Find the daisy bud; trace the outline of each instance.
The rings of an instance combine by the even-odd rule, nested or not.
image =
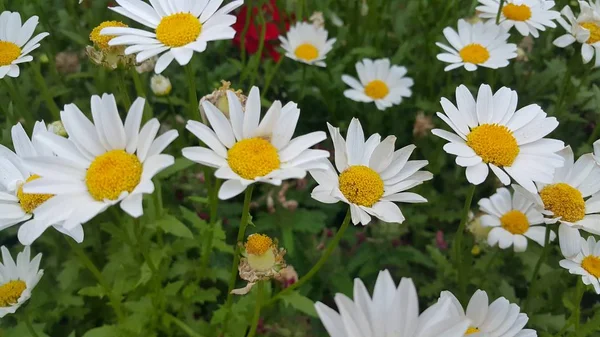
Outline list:
[[[154,75],[151,79],[151,89],[156,96],[165,96],[169,95],[172,89],[172,86],[170,80],[166,77],[162,75]]]
[[[323,28],[325,23],[325,20],[322,12],[314,12],[309,19],[315,27],[319,28]]]
[[[483,226],[481,222],[481,215],[476,216],[470,215],[470,220],[467,225],[468,230],[473,236],[476,242],[481,243],[487,242],[488,235],[492,228]]]
[[[67,131],[64,127],[63,123],[60,121],[56,121],[51,123],[47,126],[49,132],[51,132],[62,137],[68,137]]]
[[[212,93],[201,98],[199,104],[199,110],[201,114],[202,120],[207,125],[207,120],[205,112],[201,104],[205,101],[208,101],[217,107],[229,119],[229,103],[227,97],[227,91],[232,91],[240,99],[242,107],[246,105],[247,96],[245,96],[241,90],[235,90],[231,88],[231,82],[221,80],[222,86],[214,91]]]

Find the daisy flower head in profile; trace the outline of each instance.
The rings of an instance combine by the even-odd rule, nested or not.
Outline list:
[[[437,42],[435,44],[446,52],[437,55],[437,59],[443,62],[450,63],[444,70],[449,71],[463,66],[468,71],[475,71],[479,66],[494,69],[506,67],[509,63],[509,60],[517,57],[517,45],[507,42],[510,35],[504,28],[497,26],[493,20],[482,22],[470,23],[462,19],[458,20],[458,32],[451,27],[447,27],[442,31],[449,44],[449,45]]]
[[[600,67],[600,4],[597,3],[593,5],[585,1],[579,1],[580,8],[580,12],[579,16],[575,16],[572,10],[567,4],[561,12],[568,22],[561,17],[557,19],[558,23],[568,32],[554,40],[554,45],[561,48],[564,48],[576,42],[581,43],[581,52],[583,63],[585,64],[589,63],[596,53],[596,59],[594,67]]]
[[[413,79],[405,76],[408,70],[402,66],[391,65],[388,58],[375,60],[365,59],[355,65],[358,76],[358,79],[347,75],[342,75],[342,80],[352,88],[344,91],[344,95],[348,98],[357,102],[362,102],[369,103],[374,102],[378,109],[382,111],[395,105],[400,104],[405,97],[409,98],[412,94],[411,88],[414,83]]]
[[[511,178],[531,192],[537,191],[534,182],[551,183],[555,169],[562,166],[564,159],[556,153],[564,147],[563,141],[544,138],[558,126],[556,118],[550,117],[535,103],[516,110],[518,97],[516,91],[503,87],[493,94],[489,85],[482,84],[475,99],[465,85],[461,85],[456,90],[456,106],[445,97],[440,100],[444,113],[436,113],[455,133],[439,129],[432,130],[433,134],[450,142],[443,147],[447,153],[457,156],[456,161],[457,165],[465,167],[467,180],[475,186],[483,183],[491,170],[505,186],[511,183]]]
[[[35,140],[30,140],[22,125],[19,123],[11,128],[11,136],[14,148],[14,152],[0,144],[0,230],[19,224],[18,238],[22,245],[30,245],[40,236],[47,227],[51,226],[80,243],[83,239],[83,231],[80,225],[70,230],[66,230],[62,225],[64,219],[59,212],[47,220],[47,226],[38,226],[37,219],[34,215],[34,211],[48,200],[52,198],[53,194],[24,193],[23,188],[24,184],[40,178],[38,174],[28,169],[24,162],[25,158],[47,157],[53,155],[52,151],[44,144]],[[39,121],[35,123],[32,135],[32,139],[38,135],[47,132],[44,122]]]
[[[310,170],[311,176],[319,183],[312,192],[312,198],[324,203],[336,203],[340,201],[349,204],[353,224],[368,225],[373,216],[383,221],[402,223],[405,219],[404,215],[395,202],[414,203],[421,203],[428,202],[425,198],[417,194],[405,191],[433,178],[430,172],[419,170],[428,164],[428,160],[408,160],[416,146],[409,145],[395,151],[396,136],[389,136],[382,141],[380,134],[373,134],[366,141],[362,127],[358,119],[353,118],[349,126],[346,139],[342,137],[339,129],[328,124],[335,151],[335,164],[337,171],[328,160],[322,161],[326,164],[327,170]]]
[[[590,235],[587,239],[583,238],[580,238],[579,250],[575,256],[570,258],[564,259],[559,262],[560,266],[568,270],[570,274],[580,275],[584,284],[588,285],[592,284],[597,294],[600,294],[600,242],[597,242],[595,238]]]
[[[55,153],[55,157],[40,157],[24,159],[27,166],[42,177],[24,184],[24,193],[51,193],[56,195],[34,210],[37,226],[47,226],[46,219],[51,219],[58,212],[66,217],[63,227],[68,230],[87,222],[111,206],[120,203],[120,208],[133,217],[140,217],[143,213],[142,202],[143,194],[154,193],[153,177],[162,170],[174,163],[174,157],[161,153],[178,135],[176,130],[169,131],[156,138],[160,125],[157,119],[151,119],[140,129],[145,100],[138,97],[131,106],[123,124],[119,114],[114,96],[105,93],[102,97],[95,95],[91,97],[92,123],[75,104],[67,104],[61,112],[61,119],[68,134],[69,140],[47,131],[35,136],[34,141],[43,143]]]
[[[225,200],[236,196],[244,191],[249,185],[260,182],[279,186],[283,180],[304,178],[308,169],[327,168],[319,160],[329,157],[329,151],[309,149],[326,138],[325,132],[318,131],[292,138],[301,112],[296,103],[290,102],[283,106],[280,101],[275,101],[261,120],[261,105],[259,89],[254,86],[250,91],[244,109],[239,97],[231,90],[227,90],[228,116],[208,100],[201,103],[211,127],[196,121],[189,120],[186,128],[202,141],[207,147],[189,147],[182,149],[183,156],[202,165],[216,168],[215,177],[226,180],[222,185],[218,194],[220,199]]]
[[[299,22],[290,28],[285,37],[279,36],[282,48],[285,50],[287,57],[306,64],[323,67],[327,66],[324,61],[337,39],[333,38],[328,40],[328,32],[323,27],[319,27],[307,22]]]
[[[443,291],[440,296],[440,301],[450,301],[452,304],[447,313],[451,316],[465,318],[471,323],[463,332],[464,336],[506,337],[537,337],[537,332],[533,329],[523,329],[529,319],[526,313],[520,313],[520,307],[503,297],[497,299],[490,304],[487,293],[481,290],[477,290],[470,300],[465,311],[458,300],[451,292]]]
[[[363,283],[358,277],[354,283],[353,299],[349,299],[346,295],[339,293],[335,295],[335,302],[338,308],[339,313],[321,302],[316,302],[315,307],[323,325],[331,337],[362,336],[442,337],[462,337],[469,325],[469,321],[465,317],[451,316],[447,314],[453,305],[449,299],[440,301],[420,313],[418,295],[414,284],[410,278],[402,278],[397,287],[388,270],[379,271],[372,297]]]
[[[9,314],[14,314],[31,296],[32,291],[36,286],[43,275],[44,271],[39,269],[42,256],[41,252],[31,260],[30,257],[30,247],[26,246],[23,251],[18,254],[15,262],[6,246],[0,248],[2,255],[2,263],[0,263],[0,319]]]
[[[485,214],[481,216],[481,222],[483,226],[491,228],[487,236],[488,244],[493,247],[497,245],[502,249],[506,249],[513,245],[515,252],[524,252],[527,248],[527,238],[528,238],[543,246],[545,239],[545,227],[544,216],[537,205],[518,192],[512,193],[505,187],[497,189],[496,193],[489,198],[484,198],[479,201],[480,210]],[[550,240],[552,241],[556,238],[556,234],[551,231]]]
[[[15,12],[5,11],[0,14],[0,80],[7,76],[15,78],[19,76],[20,72],[19,64],[30,62],[34,59],[29,53],[36,49],[40,46],[39,42],[50,34],[46,32],[38,34],[32,38],[32,36],[38,24],[39,18],[35,15],[22,24],[21,14]]]
[[[199,0],[195,1],[179,0],[150,0],[150,5],[140,0],[116,0],[118,6],[109,8],[147,27],[151,31],[126,27],[108,27],[101,30],[102,35],[117,36],[108,41],[109,46],[126,45],[125,55],[136,54],[136,61],[140,63],[154,56],[161,54],[155,66],[155,72],[159,74],[175,59],[181,66],[187,65],[195,52],[202,53],[207,47],[207,43],[211,41],[233,39],[236,31],[231,27],[236,21],[235,16],[228,14],[243,4],[243,0],[235,0],[220,8],[224,0]]]
[[[600,234],[600,185],[600,167],[596,164],[593,154],[589,153],[582,156],[575,162],[572,147],[566,147],[558,153],[564,160],[564,166],[557,169],[551,181],[537,184],[537,190],[532,193],[525,190],[519,186],[514,185],[515,190],[521,193],[544,210],[543,213],[548,216],[545,222],[550,224],[560,222],[558,236],[561,249],[564,255],[571,258],[579,252],[580,229],[593,234]]]
[[[543,0],[508,0],[504,2],[500,15],[500,26],[504,28],[508,31],[513,27],[523,36],[531,35],[536,38],[539,37],[539,31],[544,31],[547,27],[556,28],[554,21],[560,17],[560,13],[551,9],[555,6],[555,1]],[[482,19],[495,20],[500,7],[500,0],[479,0],[479,5],[476,9]]]

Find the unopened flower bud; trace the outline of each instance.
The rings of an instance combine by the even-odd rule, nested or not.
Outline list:
[[[66,130],[64,127],[63,123],[60,121],[56,121],[51,123],[47,126],[49,132],[51,132],[55,134],[63,137],[67,137],[68,135]]]
[[[151,81],[151,89],[156,96],[165,96],[169,95],[172,89],[172,86],[170,80],[166,77],[162,75],[156,75],[152,76]]]
[[[231,91],[237,96],[241,103],[242,107],[244,107],[247,99],[247,96],[244,95],[241,90],[235,90],[231,88],[230,89],[231,83],[222,79],[222,86],[214,91],[210,94],[202,97],[199,103],[199,108],[203,122],[206,124],[207,122],[206,114],[202,105],[203,102],[207,101],[211,103],[217,107],[228,119],[229,117],[229,104],[227,96],[227,91]]]

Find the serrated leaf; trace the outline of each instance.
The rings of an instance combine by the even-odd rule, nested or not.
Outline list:
[[[282,299],[287,305],[291,305],[294,308],[312,317],[317,317],[317,313],[314,306],[314,302],[308,298],[295,291],[294,291],[282,297]]]
[[[166,232],[183,238],[193,239],[194,238],[193,234],[189,228],[184,224],[176,218],[170,215],[166,215],[159,219],[156,223],[157,226],[162,229]]]
[[[78,293],[79,295],[91,297],[97,297],[102,298],[106,295],[104,290],[100,285],[96,285],[94,286],[86,287],[79,290]]]

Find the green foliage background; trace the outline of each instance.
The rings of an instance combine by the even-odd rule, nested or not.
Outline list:
[[[326,129],[326,121],[345,129],[353,116],[360,118],[367,134],[396,135],[398,147],[413,143],[418,146],[413,159],[427,159],[435,178],[416,189],[429,200],[429,204],[400,206],[408,219],[403,225],[378,223],[350,228],[335,253],[315,278],[283,301],[263,309],[261,336],[327,336],[313,309],[313,301],[322,301],[333,306],[333,294],[340,292],[351,296],[354,277],[359,277],[371,288],[379,270],[389,268],[398,283],[401,277],[411,277],[417,286],[423,308],[437,299],[441,290],[456,290],[456,271],[449,261],[449,251],[436,246],[436,231],[442,231],[449,243],[457,227],[468,186],[463,170],[442,149],[443,141],[429,134],[418,138],[412,131],[418,111],[432,117],[436,126],[445,127],[435,116],[441,96],[454,101],[454,88],[465,83],[474,93],[481,83],[488,83],[496,90],[505,85],[519,92],[519,108],[535,102],[561,123],[551,137],[564,140],[579,154],[591,151],[591,142],[598,138],[599,72],[582,63],[579,48],[558,49],[551,42],[565,31],[560,27],[543,32],[526,54],[528,61],[513,61],[508,67],[497,70],[479,68],[474,74],[461,69],[446,73],[436,56],[440,51],[435,42],[444,42],[442,31],[447,26],[456,27],[457,19],[474,16],[475,0],[367,0],[368,14],[362,15],[363,0],[277,1],[279,7],[298,18],[308,18],[313,11],[323,11],[330,36],[339,40],[327,58],[328,68],[306,67],[286,58],[279,66],[269,59],[261,61],[256,55],[244,56],[229,40],[210,44],[206,52],[192,57],[199,97],[209,93],[224,79],[247,92],[252,85],[263,87],[271,76],[273,81],[262,102],[265,110],[274,99],[297,102],[302,112],[297,134]],[[166,127],[179,129],[180,137],[166,150],[177,158],[176,165],[156,177],[163,199],[147,198],[141,226],[114,207],[84,226],[86,238],[82,246],[120,297],[127,317],[119,327],[105,293],[61,234],[49,229],[33,246],[33,252],[42,252],[45,274],[28,305],[16,314],[0,320],[0,337],[29,336],[21,317],[28,311],[40,336],[98,337],[111,336],[190,336],[170,317],[177,317],[200,336],[216,337],[225,313],[221,308],[225,298],[242,204],[240,198],[218,204],[220,222],[211,228],[203,218],[208,212],[205,186],[199,176],[203,168],[181,158],[180,149],[197,141],[184,128],[188,90],[183,69],[174,63],[164,73],[174,83],[171,99],[180,118],[169,111],[167,99],[151,96],[148,73],[142,75],[143,86],[155,114]],[[2,144],[11,147],[10,127],[20,119],[30,133],[34,119],[54,120],[48,105],[48,96],[59,106],[73,102],[87,112],[91,94],[115,93],[125,111],[124,95],[118,79],[123,75],[128,96],[136,97],[131,73],[109,72],[81,57],[81,71],[65,75],[56,71],[54,55],[64,50],[79,53],[89,44],[88,33],[102,21],[125,19],[107,9],[107,0],[90,0],[80,7],[75,0],[0,0],[5,9],[20,12],[24,18],[40,15],[40,29],[52,33],[33,54],[36,61],[23,65],[20,78],[12,80],[27,104],[24,112],[10,98],[4,86],[0,92]],[[503,296],[520,305],[532,290],[528,327],[537,329],[539,336],[560,336],[571,333],[573,328],[563,329],[573,310],[576,279],[557,265],[561,257],[556,244],[533,289],[529,281],[542,249],[531,241],[527,253],[518,254],[484,247],[479,255],[469,255],[474,266],[468,278],[468,294],[484,288],[492,298]],[[287,260],[302,275],[310,269],[343,219],[346,209],[343,204],[323,205],[311,199],[312,179],[292,186],[287,194],[288,200],[298,200],[299,208],[292,212],[275,203],[276,213],[268,212],[265,201],[269,193],[277,197],[278,187],[257,186],[248,234],[259,231],[277,238],[288,251]],[[374,106],[354,102],[343,97],[342,74],[355,75],[354,63],[364,58],[390,58],[393,64],[404,65],[415,82],[412,98],[381,113]],[[243,336],[251,320],[256,298],[254,292],[236,299],[227,336]],[[583,301],[584,322],[578,336],[600,336],[600,314],[595,293],[588,292]],[[16,227],[0,233],[0,241],[15,254],[22,249],[16,239]],[[491,178],[476,191],[475,201],[491,195],[499,183]],[[209,232],[214,231],[209,268],[201,270],[201,261]],[[148,253],[159,270],[155,278],[141,253]],[[332,25],[331,15],[340,16],[344,26]],[[522,37],[514,31],[510,42],[521,43]],[[274,282],[267,293],[278,292],[281,286]],[[46,83],[50,92],[41,92],[40,80]],[[555,9],[560,10],[569,1],[559,0]],[[246,0],[247,4],[258,5],[263,0]]]

